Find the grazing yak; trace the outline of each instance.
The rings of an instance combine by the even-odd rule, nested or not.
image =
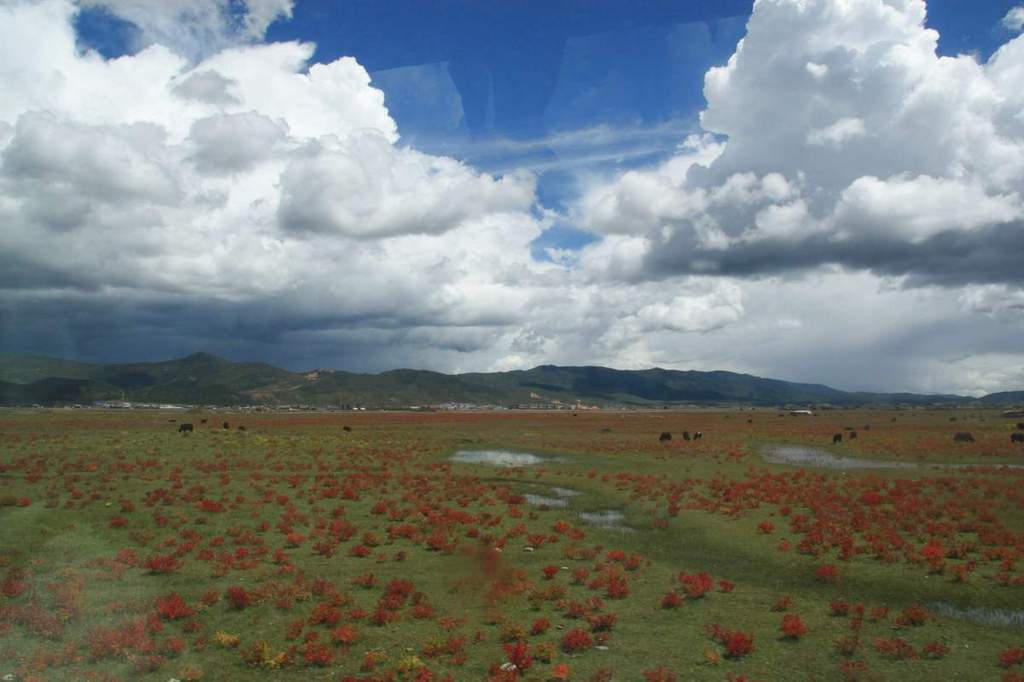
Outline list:
[[[691,439],[690,433],[687,431],[683,431],[682,436],[685,442],[686,441],[690,441]]]
[[[180,423],[178,430],[179,433],[190,433],[194,431],[193,423]]]
[[[230,427],[229,422],[225,421],[224,423],[223,421],[223,429],[226,430],[230,429]]]
[[[672,435],[668,432],[662,432],[659,437],[659,442],[667,442],[672,440]]]
[[[352,428],[350,426],[346,425],[342,427],[342,430],[345,432],[351,432],[352,430]]]
[[[1024,443],[1024,433],[1013,433],[1010,438],[1012,443]]]
[[[833,444],[837,443],[841,443],[843,441],[843,437],[841,433],[835,433],[832,438],[832,442]]]
[[[967,432],[956,432],[953,437],[954,442],[974,442],[974,439],[971,433]]]
[[[694,440],[698,440],[702,438],[703,434],[703,433],[699,431],[694,433],[693,438]]]
[[[857,436],[857,431],[853,430],[849,432],[848,437],[850,440],[855,439],[857,439],[858,435]]]

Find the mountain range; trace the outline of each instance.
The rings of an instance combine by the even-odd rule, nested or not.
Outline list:
[[[327,369],[293,372],[262,363],[234,362],[206,353],[196,353],[183,358],[160,362],[117,364],[94,364],[37,355],[0,354],[0,405],[57,405],[121,399],[133,402],[208,405],[306,405],[326,407],[364,406],[381,408],[464,403],[484,405],[572,404],[633,406],[741,404],[763,406],[829,404],[837,406],[952,403],[994,406],[1024,403],[1024,391],[997,393],[978,398],[940,394],[846,392],[818,384],[796,383],[725,371],[619,370],[596,366],[539,366],[532,369],[504,372],[452,374],[406,369],[369,374]]]

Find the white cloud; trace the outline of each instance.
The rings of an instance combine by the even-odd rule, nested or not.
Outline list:
[[[236,173],[248,170],[255,164],[275,156],[275,147],[285,142],[289,131],[285,120],[276,121],[255,112],[217,115],[195,120],[192,124],[188,141],[194,148],[191,158],[202,173]]]
[[[666,302],[658,302],[646,305],[639,309],[633,317],[643,331],[660,331],[664,330],[688,332],[708,332],[738,320],[743,316],[742,296],[738,286],[723,282],[702,295],[692,296],[680,295]]]
[[[1010,30],[1019,32],[1024,30],[1024,5],[1011,8],[1003,18],[1001,23],[1006,28]]]
[[[809,145],[840,147],[846,142],[851,139],[864,136],[866,133],[863,120],[853,117],[849,117],[840,119],[828,127],[822,128],[813,128],[808,132],[807,141]]]
[[[528,210],[533,201],[534,183],[532,175],[508,176],[498,179],[483,175],[452,159],[425,155],[410,149],[396,148],[382,136],[360,135],[343,140],[325,139],[298,153],[282,173],[280,219],[283,229],[294,232],[333,232],[354,238],[377,237],[406,233],[440,233],[466,220],[492,212],[516,212]]]
[[[592,186],[574,207],[578,222],[596,232],[628,234],[643,241],[642,269],[651,277],[700,272],[744,274],[836,262],[854,267],[878,267],[923,277],[955,275],[957,264],[944,261],[934,273],[926,250],[916,257],[912,249],[943,233],[966,236],[968,251],[984,252],[988,229],[1018,230],[1024,214],[1019,192],[1024,183],[1024,36],[1005,43],[985,65],[968,56],[940,57],[936,52],[938,33],[926,27],[924,0],[760,0],[756,5],[745,36],[726,65],[710,69],[705,78],[706,108],[700,116],[704,130],[727,138],[700,160],[689,151],[654,169],[629,171],[611,182]],[[965,258],[963,279],[982,277],[977,260]],[[796,254],[792,265],[780,265],[779,256]],[[880,260],[887,254],[901,254],[891,262]]]
[[[914,177],[896,176],[883,180],[870,176],[858,178],[843,191],[835,210],[835,223],[844,238],[855,238],[857,234],[876,230],[916,242],[946,231],[969,231],[983,226],[1010,222],[1024,217],[1024,204],[1016,192],[1005,194],[988,194],[980,183],[922,176]]]
[[[964,310],[969,312],[1001,317],[1011,321],[1016,318],[1024,323],[1024,289],[1011,287],[1004,285],[980,285],[965,287],[959,294],[958,299]]]

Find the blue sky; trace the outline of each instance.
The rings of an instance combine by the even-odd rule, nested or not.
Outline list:
[[[201,350],[300,369],[319,366],[374,371],[404,366],[449,371],[506,370],[551,363],[731,370],[855,389],[984,393],[1024,386],[1024,273],[1019,264],[1024,231],[1024,3],[1007,0],[642,0],[313,2],[304,0],[5,0],[0,6],[0,237],[0,350],[33,351],[89,360],[157,360]]]

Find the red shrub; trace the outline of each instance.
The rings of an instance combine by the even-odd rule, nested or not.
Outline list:
[[[426,602],[422,602],[415,605],[412,610],[412,617],[418,619],[431,619],[435,617],[436,612],[433,606]]]
[[[355,627],[348,625],[342,625],[331,632],[332,640],[340,644],[346,646],[353,644],[358,639],[358,632]]]
[[[798,640],[807,633],[807,628],[799,616],[794,614],[788,614],[783,617],[780,629],[785,637],[791,639]]]
[[[1024,648],[1017,647],[1016,647],[1002,651],[999,656],[999,664],[1004,667],[1009,667],[1023,663],[1024,663]]]
[[[204,499],[198,505],[198,507],[201,511],[209,513],[221,513],[226,511],[226,507],[221,503],[217,501]]]
[[[749,634],[736,631],[728,633],[723,643],[726,648],[726,656],[730,658],[741,658],[752,652],[754,648],[753,636]]]
[[[526,642],[520,641],[518,642],[503,645],[504,650],[509,658],[509,662],[516,666],[518,671],[526,671],[533,665],[533,658],[529,651],[529,646]]]
[[[753,635],[736,631],[732,631],[725,628],[718,624],[708,624],[705,629],[711,637],[725,646],[726,650],[725,655],[729,658],[741,658],[751,653],[754,649]]]
[[[588,633],[581,629],[576,628],[567,632],[563,637],[561,643],[562,649],[567,652],[571,653],[590,649],[593,645],[592,639]]]
[[[629,595],[630,590],[627,581],[624,577],[612,575],[608,577],[608,582],[606,588],[606,595],[612,599],[622,599]]]
[[[174,620],[191,616],[195,614],[195,610],[188,606],[184,599],[178,593],[172,593],[163,597],[159,597],[156,601],[157,608],[161,617],[168,620]]]
[[[313,625],[323,624],[329,626],[335,626],[341,619],[341,611],[335,606],[329,603],[323,602],[316,605],[309,619],[309,623]]]
[[[682,571],[678,578],[687,596],[692,599],[698,599],[704,597],[706,593],[712,590],[713,586],[713,580],[709,574],[705,572],[694,574],[689,574]]]
[[[155,555],[146,559],[144,566],[153,573],[170,573],[180,568],[180,561],[173,555]]]
[[[617,616],[614,614],[599,614],[597,615],[593,615],[588,618],[588,622],[590,623],[592,632],[607,632],[612,630],[617,622]]]
[[[931,614],[923,607],[916,605],[912,605],[904,608],[896,620],[897,625],[904,626],[919,626],[924,624],[931,618]]]
[[[918,658],[918,652],[906,641],[899,638],[886,639],[882,638],[876,638],[873,643],[876,649],[883,656],[897,660],[905,660]]]
[[[816,568],[815,576],[818,581],[828,583],[836,583],[839,578],[839,570],[837,566],[829,564]]]
[[[679,607],[683,601],[680,595],[674,589],[665,594],[661,602],[661,607],[665,609],[673,609]]]
[[[367,572],[352,579],[350,583],[366,588],[372,588],[378,583],[377,579],[372,572]]]
[[[330,665],[334,660],[334,653],[329,646],[311,640],[304,645],[302,653],[307,665],[313,666],[324,667]]]
[[[838,617],[844,617],[848,615],[850,610],[850,603],[843,599],[838,599],[830,602],[830,615]]]
[[[237,610],[243,610],[252,603],[252,596],[242,587],[236,586],[232,586],[227,589],[225,595],[229,603],[230,608]]]
[[[925,657],[935,659],[939,659],[943,658],[950,653],[950,647],[940,642],[928,642],[921,650]]]
[[[550,628],[551,624],[549,620],[544,618],[534,620],[530,630],[530,635],[540,635],[545,633]]]
[[[676,682],[677,678],[675,674],[670,671],[662,665],[655,669],[642,672],[644,679],[648,682]]]

